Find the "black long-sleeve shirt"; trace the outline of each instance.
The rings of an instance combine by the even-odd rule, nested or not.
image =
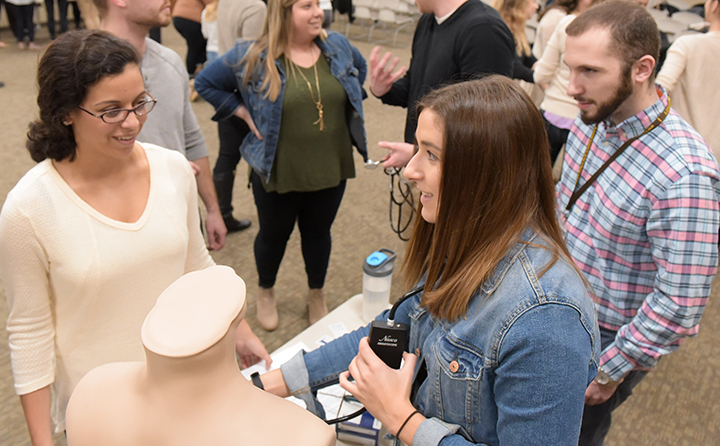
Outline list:
[[[452,83],[464,81],[487,74],[501,74],[512,78],[514,61],[516,57],[513,36],[497,11],[479,0],[468,0],[440,25],[433,14],[426,14],[421,17],[414,34],[410,66],[405,76],[394,83],[390,91],[380,98],[384,104],[401,106],[408,108],[405,132],[405,141],[410,143],[414,142],[417,121],[416,116],[416,104],[426,93],[438,87]]]

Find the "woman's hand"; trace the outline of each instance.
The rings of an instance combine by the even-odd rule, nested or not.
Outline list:
[[[394,57],[391,64],[385,68],[393,54],[386,52],[382,59],[378,60],[378,55],[381,47],[377,46],[372,51],[370,57],[370,90],[376,97],[380,97],[386,94],[391,88],[393,83],[403,75],[407,69],[404,65],[394,73],[391,72],[397,67],[400,58]]]
[[[415,410],[410,401],[410,396],[415,366],[417,359],[415,355],[407,353],[402,354],[405,362],[402,368],[398,370],[393,369],[386,365],[370,348],[367,337],[360,339],[358,355],[351,362],[348,371],[341,373],[339,377],[340,386],[357,398],[375,418],[382,422],[392,433],[396,433],[408,416]],[[351,375],[355,382],[348,381]]]
[[[402,142],[391,142],[381,141],[377,143],[379,147],[390,150],[390,154],[383,160],[383,167],[386,168],[391,167],[402,168],[406,166],[414,154],[414,145]]]
[[[266,360],[266,370],[270,367],[272,360],[264,345],[254,333],[250,327],[246,320],[242,320],[239,325],[236,331],[236,351],[240,359],[242,368],[246,368],[262,360]]]
[[[263,140],[262,136],[255,125],[253,120],[247,108],[242,104],[234,113],[234,115],[246,122],[250,130],[259,140]]]

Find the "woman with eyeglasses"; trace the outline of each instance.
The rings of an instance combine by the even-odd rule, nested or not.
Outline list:
[[[30,125],[27,147],[37,163],[9,193],[0,214],[0,278],[5,288],[10,312],[7,323],[15,388],[20,397],[33,445],[52,445],[51,420],[57,431],[63,431],[65,407],[77,382],[94,367],[111,362],[144,360],[140,335],[142,322],[163,290],[185,273],[214,265],[201,236],[194,175],[188,161],[177,152],[135,140],[156,101],[145,89],[139,66],[139,56],[128,42],[101,31],[78,31],[64,34],[50,45],[38,64],[39,119]],[[240,326],[241,353],[252,350],[266,358],[265,349],[246,323]]]

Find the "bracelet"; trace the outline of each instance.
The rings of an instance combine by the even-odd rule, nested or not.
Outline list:
[[[253,384],[261,390],[265,390],[262,382],[260,376],[259,372],[255,372],[251,375],[251,379],[253,383]]]
[[[400,434],[404,428],[413,416],[421,412],[418,410],[416,410],[410,414],[405,420],[402,424],[395,437],[399,439],[400,435]]]

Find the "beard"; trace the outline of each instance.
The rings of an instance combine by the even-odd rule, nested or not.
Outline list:
[[[586,111],[581,111],[580,116],[581,120],[587,125],[597,124],[604,121],[612,115],[633,92],[633,83],[631,75],[631,71],[632,65],[625,67],[621,75],[620,83],[612,97],[607,101],[597,104],[597,110],[592,114]]]
[[[128,16],[128,20],[138,25],[150,28],[160,28],[168,26],[172,21],[172,16],[170,12],[166,13],[147,7],[145,8],[136,8],[131,15]],[[161,6],[167,6],[166,4]]]

